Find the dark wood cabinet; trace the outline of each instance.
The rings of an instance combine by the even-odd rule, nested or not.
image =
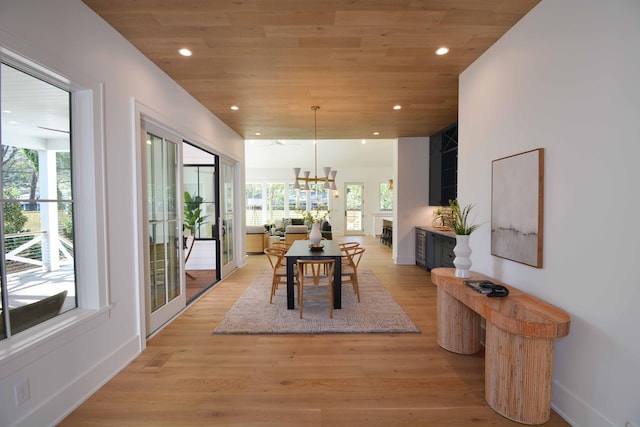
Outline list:
[[[427,227],[416,227],[415,231],[416,235],[416,265],[423,267],[428,271],[434,268],[441,267],[454,267],[453,260],[455,256],[453,250],[456,243],[455,237],[440,233],[441,232],[432,231]]]
[[[457,121],[439,132],[430,137],[429,178],[429,205],[434,206],[448,206],[450,200],[455,200],[457,197],[457,164],[458,142],[458,130]]]

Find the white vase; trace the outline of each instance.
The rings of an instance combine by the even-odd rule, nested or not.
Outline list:
[[[455,272],[455,277],[464,278],[470,278],[470,270],[472,263],[470,259],[471,249],[469,246],[469,241],[470,235],[456,235],[456,245],[454,249],[455,259],[454,257],[453,263],[456,269]]]
[[[320,224],[318,223],[313,223],[311,228],[311,232],[309,234],[309,240],[310,240],[312,244],[319,244],[322,239],[322,234],[320,230]]]

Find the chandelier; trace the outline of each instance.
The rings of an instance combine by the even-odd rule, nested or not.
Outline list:
[[[320,107],[316,105],[310,107],[314,112],[314,159],[315,163],[314,170],[314,176],[310,177],[310,171],[303,171],[303,175],[301,178],[300,174],[301,168],[294,168],[295,180],[294,188],[297,189],[310,190],[309,183],[320,183],[324,182],[324,189],[337,190],[335,182],[335,178],[337,171],[333,170],[329,167],[323,167],[325,177],[320,179],[317,175],[317,111]],[[305,184],[301,187],[300,181],[301,181]]]

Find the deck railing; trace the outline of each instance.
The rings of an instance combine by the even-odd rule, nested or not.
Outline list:
[[[6,268],[7,274],[12,274],[35,270],[49,270],[50,263],[46,262],[46,251],[43,258],[43,247],[48,247],[49,243],[49,236],[47,232],[42,231],[40,232],[30,232],[11,234],[5,235],[5,247],[7,251],[5,254]],[[56,238],[59,240],[57,265],[67,265],[73,263],[73,243],[59,234]]]

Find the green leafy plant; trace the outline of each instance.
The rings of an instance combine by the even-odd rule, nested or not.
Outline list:
[[[203,215],[201,205],[205,201],[201,196],[194,196],[185,190],[184,195],[184,225],[185,229],[190,231],[191,235],[195,236],[197,229],[206,221],[207,215]]]
[[[433,215],[432,225],[438,227],[449,227],[449,225],[452,221],[452,217],[453,213],[449,207],[439,207],[434,210]]]
[[[478,228],[481,224],[473,224],[469,222],[469,215],[473,207],[472,203],[461,208],[457,200],[449,200],[449,203],[452,214],[451,219],[447,225],[454,231],[456,235],[469,235]]]
[[[313,211],[309,211],[297,210],[296,212],[300,214],[303,218],[305,222],[310,224],[313,223],[319,223],[327,218],[331,210],[321,212],[319,209],[315,209],[315,214]]]

